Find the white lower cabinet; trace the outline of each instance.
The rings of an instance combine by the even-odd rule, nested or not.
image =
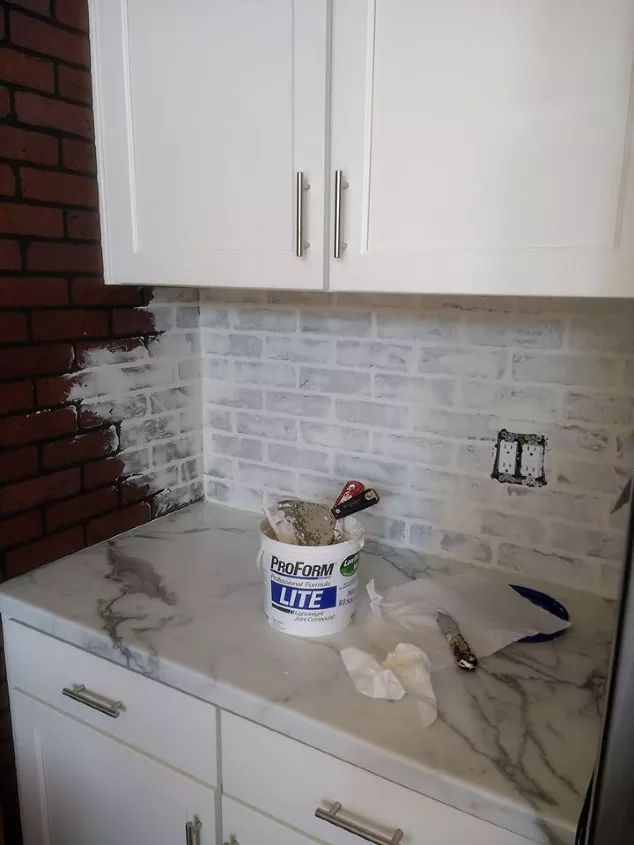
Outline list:
[[[181,845],[211,845],[215,842],[214,791],[192,779],[19,692],[12,691],[13,721],[24,845]]]
[[[252,809],[223,795],[222,802],[222,819],[223,841],[224,845],[313,845],[316,840],[306,837],[295,830]]]
[[[403,845],[456,845],[465,841],[472,845],[530,845],[529,840],[393,783],[350,764],[242,718],[222,712],[221,723],[222,782],[224,794],[265,812],[311,837],[328,845],[358,845],[361,840],[385,843],[402,841]]]
[[[362,841],[408,845],[531,845],[526,839],[373,774],[316,749],[119,666],[8,618],[3,623],[17,767],[24,845],[292,845],[358,845]]]

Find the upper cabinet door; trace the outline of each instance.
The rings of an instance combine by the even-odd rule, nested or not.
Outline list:
[[[341,170],[341,258],[331,257],[330,287],[335,290],[377,290],[468,293],[634,296],[634,164],[631,147],[634,4],[630,0],[407,0],[333,0],[332,171]]]
[[[327,0],[90,0],[93,77],[105,277],[108,283],[316,288],[323,287],[324,180],[327,61]],[[297,256],[298,211],[303,211],[304,255]]]

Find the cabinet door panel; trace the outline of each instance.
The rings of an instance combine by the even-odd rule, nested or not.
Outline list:
[[[16,691],[12,691],[11,700],[24,845],[114,845],[118,843],[151,843],[155,845],[172,845],[185,842],[186,824],[197,816],[202,823],[200,845],[211,845],[215,842],[214,792],[175,771]]]
[[[624,252],[631,250],[631,228],[624,219],[634,46],[634,5],[628,0],[563,0],[497,0],[493,2],[426,0],[334,0],[332,160],[349,184],[343,199],[343,236],[348,245],[341,260],[332,260],[331,287],[491,293],[634,294],[634,273],[619,275]]]
[[[105,270],[107,282],[128,283],[321,287],[323,275],[323,177],[325,134],[326,32],[326,0],[180,0],[91,0],[91,30]],[[295,171],[303,171],[311,189],[303,194],[306,239],[312,244],[302,259],[295,256]]]

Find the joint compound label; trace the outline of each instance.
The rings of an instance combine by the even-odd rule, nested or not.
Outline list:
[[[333,575],[334,563],[326,564],[309,564],[302,561],[293,563],[280,560],[274,555],[271,556],[271,571],[278,574],[283,574],[292,577],[310,578],[327,577]]]
[[[271,597],[273,605],[282,610],[290,610],[294,609],[305,610],[323,610],[335,607],[337,603],[337,587],[311,590],[299,589],[271,581]]]
[[[332,626],[342,612],[351,618],[356,604],[359,556],[359,551],[342,559],[319,562],[311,562],[307,560],[283,560],[275,554],[268,555],[270,613],[268,618],[273,626],[286,631],[291,624],[301,634],[300,628],[317,628],[321,626]],[[336,545],[327,554],[336,554]],[[318,636],[320,631],[314,630]]]

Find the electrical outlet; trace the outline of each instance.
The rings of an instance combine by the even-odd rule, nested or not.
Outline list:
[[[527,443],[522,446],[520,464],[520,474],[527,482],[534,481],[544,474],[544,446],[538,443]]]
[[[546,485],[544,464],[546,444],[546,436],[535,434],[522,434],[510,432],[504,429],[499,432],[495,453],[495,459],[492,477],[503,483],[517,484],[534,487]]]
[[[504,440],[500,442],[497,457],[497,467],[498,473],[508,475],[514,475],[516,471],[518,450],[518,442],[515,440]]]

